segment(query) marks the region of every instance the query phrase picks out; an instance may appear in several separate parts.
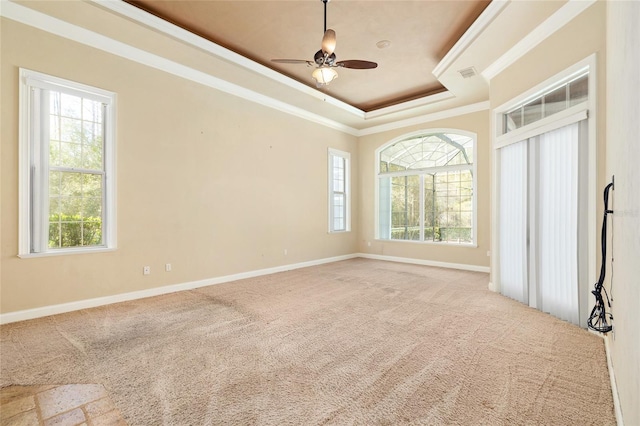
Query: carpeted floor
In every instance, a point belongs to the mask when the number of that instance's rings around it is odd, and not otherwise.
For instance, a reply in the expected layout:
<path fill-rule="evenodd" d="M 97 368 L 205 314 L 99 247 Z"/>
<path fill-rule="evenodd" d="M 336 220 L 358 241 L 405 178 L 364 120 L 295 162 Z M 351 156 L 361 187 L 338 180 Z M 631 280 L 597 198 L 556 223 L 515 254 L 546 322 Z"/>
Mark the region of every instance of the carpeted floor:
<path fill-rule="evenodd" d="M 0 326 L 0 386 L 78 383 L 102 383 L 129 425 L 202 425 L 363 424 L 496 425 L 533 424 L 560 425 L 615 425 L 610 384 L 602 338 L 487 290 L 488 274 L 361 259 L 355 259 L 141 300 Z"/>

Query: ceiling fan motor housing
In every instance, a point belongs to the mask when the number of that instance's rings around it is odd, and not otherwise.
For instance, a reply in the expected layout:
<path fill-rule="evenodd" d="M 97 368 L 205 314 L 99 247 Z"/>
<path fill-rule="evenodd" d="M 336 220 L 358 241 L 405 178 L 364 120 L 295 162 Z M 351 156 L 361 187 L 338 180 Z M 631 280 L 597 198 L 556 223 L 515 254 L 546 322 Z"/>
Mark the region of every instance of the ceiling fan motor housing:
<path fill-rule="evenodd" d="M 324 52 L 320 50 L 315 53 L 314 58 L 314 62 L 318 65 L 320 66 L 325 65 L 333 66 L 335 62 L 336 58 L 335 52 L 330 55 L 326 56 Z"/>
<path fill-rule="evenodd" d="M 360 69 L 372 69 L 377 67 L 377 63 L 368 61 L 358 60 L 345 60 L 336 62 L 336 56 L 334 52 L 336 44 L 336 35 L 335 31 L 331 29 L 327 29 L 326 21 L 327 15 L 327 3 L 331 0 L 321 0 L 324 4 L 324 32 L 321 49 L 315 53 L 313 61 L 294 59 L 272 59 L 273 62 L 284 63 L 297 63 L 313 66 L 314 62 L 317 66 L 311 76 L 316 80 L 318 87 L 324 87 L 337 77 L 337 73 L 333 68 L 339 67 L 343 68 Z"/>

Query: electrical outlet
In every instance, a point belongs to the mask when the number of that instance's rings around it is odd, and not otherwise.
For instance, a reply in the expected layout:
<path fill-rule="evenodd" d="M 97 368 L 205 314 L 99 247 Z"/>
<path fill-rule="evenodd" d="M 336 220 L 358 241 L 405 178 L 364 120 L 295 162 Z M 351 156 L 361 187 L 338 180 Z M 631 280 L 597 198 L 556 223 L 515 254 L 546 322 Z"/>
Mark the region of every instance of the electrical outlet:
<path fill-rule="evenodd" d="M 367 241 L 367 246 L 370 247 L 371 247 L 371 242 L 369 241 Z"/>
<path fill-rule="evenodd" d="M 170 263 L 166 263 L 165 266 L 165 271 L 167 272 L 171 272 L 172 270 L 172 265 Z"/>
<path fill-rule="evenodd" d="M 150 275 L 151 271 L 150 266 L 144 266 L 143 269 L 143 275 Z"/>
<path fill-rule="evenodd" d="M 286 249 L 284 249 L 284 255 L 286 256 L 288 254 L 288 250 Z"/>

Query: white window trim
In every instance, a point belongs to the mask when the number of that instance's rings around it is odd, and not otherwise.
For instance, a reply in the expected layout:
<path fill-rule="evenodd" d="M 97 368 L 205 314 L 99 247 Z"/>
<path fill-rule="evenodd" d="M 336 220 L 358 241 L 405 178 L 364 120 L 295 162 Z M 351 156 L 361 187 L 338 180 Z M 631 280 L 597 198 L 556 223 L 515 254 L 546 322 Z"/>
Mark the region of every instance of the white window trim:
<path fill-rule="evenodd" d="M 588 204 L 587 224 L 588 230 L 588 283 L 596 282 L 596 256 L 597 228 L 596 219 L 598 190 L 597 189 L 597 86 L 597 55 L 593 54 L 551 77 L 527 91 L 492 110 L 491 117 L 492 162 L 491 183 L 491 235 L 491 267 L 492 281 L 489 286 L 493 290 L 499 292 L 499 240 L 500 236 L 498 226 L 499 217 L 498 212 L 499 207 L 498 196 L 500 189 L 498 178 L 499 174 L 499 149 L 508 144 L 515 141 L 507 136 L 515 131 L 504 134 L 504 114 L 518 105 L 538 96 L 561 81 L 566 80 L 585 71 L 589 72 L 587 101 L 571 108 L 543 119 L 541 123 L 532 123 L 519 129 L 519 136 L 521 140 L 530 134 L 530 130 L 535 129 L 534 134 L 544 130 L 544 124 L 555 128 L 554 121 L 573 120 L 586 109 L 588 120 Z"/>
<path fill-rule="evenodd" d="M 332 148 L 328 148 L 328 233 L 343 233 L 351 231 L 351 176 L 350 178 L 351 172 L 350 153 Z M 340 157 L 345 159 L 345 230 L 333 230 L 333 223 L 333 157 Z"/>
<path fill-rule="evenodd" d="M 588 104 L 586 101 L 542 119 L 528 125 L 496 137 L 494 149 L 497 149 L 559 128 L 582 120 L 588 118 Z"/>
<path fill-rule="evenodd" d="M 112 92 L 26 69 L 20 68 L 19 73 L 19 205 L 18 226 L 19 238 L 18 257 L 26 258 L 111 251 L 115 250 L 117 246 L 116 199 L 115 137 L 116 127 L 116 94 Z M 30 87 L 37 87 L 46 89 L 57 88 L 88 98 L 106 103 L 105 120 L 104 151 L 105 171 L 104 208 L 104 228 L 103 233 L 104 245 L 97 247 L 77 247 L 32 253 L 30 245 L 31 235 L 30 217 L 31 201 L 31 184 L 30 161 L 32 153 L 32 135 L 31 98 Z"/>
<path fill-rule="evenodd" d="M 375 163 L 374 167 L 375 185 L 374 208 L 374 240 L 386 243 L 403 243 L 427 245 L 445 245 L 449 247 L 453 247 L 474 248 L 478 247 L 477 236 L 477 194 L 478 190 L 477 181 L 477 154 L 478 146 L 476 133 L 452 128 L 430 128 L 416 131 L 401 135 L 377 148 L 375 152 Z M 456 243 L 444 241 L 426 241 L 404 240 L 386 239 L 380 238 L 379 225 L 379 193 L 380 171 L 380 153 L 389 146 L 404 140 L 421 135 L 436 133 L 453 133 L 473 138 L 474 160 L 471 167 L 472 173 L 473 194 L 472 201 L 473 210 L 472 221 L 472 243 Z M 448 166 L 430 168 L 429 171 L 442 171 L 454 168 Z M 416 170 L 417 173 L 406 173 L 406 175 L 422 174 L 421 170 Z M 396 173 L 384 174 L 390 176 L 395 176 Z M 466 166 L 455 166 L 457 170 Z M 404 172 L 398 172 L 398 175 L 403 175 Z"/>

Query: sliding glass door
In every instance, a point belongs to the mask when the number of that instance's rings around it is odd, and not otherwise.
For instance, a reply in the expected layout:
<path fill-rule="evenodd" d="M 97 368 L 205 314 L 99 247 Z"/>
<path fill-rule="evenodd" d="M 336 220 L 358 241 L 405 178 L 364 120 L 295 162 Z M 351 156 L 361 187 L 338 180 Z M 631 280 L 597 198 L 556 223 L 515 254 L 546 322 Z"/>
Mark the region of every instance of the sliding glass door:
<path fill-rule="evenodd" d="M 580 278 L 586 276 L 586 245 L 581 246 L 581 234 L 586 234 L 585 212 L 580 209 L 584 199 L 586 186 L 580 182 L 586 179 L 584 175 L 586 155 L 580 152 L 586 150 L 586 118 L 506 145 L 499 149 L 499 267 L 501 292 L 505 295 L 575 324 L 580 324 Z"/>
<path fill-rule="evenodd" d="M 534 238 L 537 245 L 537 283 L 539 294 L 538 309 L 579 325 L 578 287 L 578 174 L 579 122 L 538 136 L 537 142 L 538 160 L 538 179 L 536 215 L 537 219 L 537 229 Z"/>

